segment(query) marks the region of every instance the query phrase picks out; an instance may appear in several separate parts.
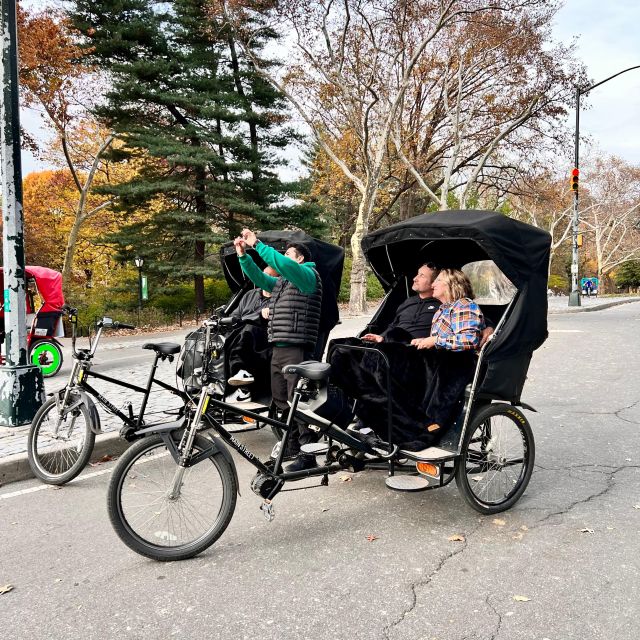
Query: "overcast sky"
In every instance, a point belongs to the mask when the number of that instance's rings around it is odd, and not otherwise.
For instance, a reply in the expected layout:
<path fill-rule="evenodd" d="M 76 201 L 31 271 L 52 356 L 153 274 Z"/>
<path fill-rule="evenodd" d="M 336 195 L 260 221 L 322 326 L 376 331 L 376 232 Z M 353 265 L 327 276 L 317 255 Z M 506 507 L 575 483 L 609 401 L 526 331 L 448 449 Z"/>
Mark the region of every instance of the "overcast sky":
<path fill-rule="evenodd" d="M 574 37 L 578 37 L 578 55 L 586 65 L 592 82 L 596 83 L 624 69 L 640 64 L 640 39 L 637 34 L 640 23 L 640 0 L 609 0 L 608 4 L 600 0 L 566 0 L 556 19 L 554 30 L 556 40 L 569 44 Z M 595 89 L 585 98 L 580 121 L 581 136 L 590 136 L 604 153 L 615 154 L 632 163 L 640 164 L 640 68 L 629 72 Z M 38 116 L 32 112 L 22 112 L 23 126 L 32 133 L 38 135 Z M 45 168 L 28 153 L 23 153 L 23 173 Z M 44 0 L 26 0 L 26 5 L 37 6 Z M 573 128 L 575 114 L 570 113 L 568 125 Z M 581 156 L 587 151 L 581 147 Z"/>

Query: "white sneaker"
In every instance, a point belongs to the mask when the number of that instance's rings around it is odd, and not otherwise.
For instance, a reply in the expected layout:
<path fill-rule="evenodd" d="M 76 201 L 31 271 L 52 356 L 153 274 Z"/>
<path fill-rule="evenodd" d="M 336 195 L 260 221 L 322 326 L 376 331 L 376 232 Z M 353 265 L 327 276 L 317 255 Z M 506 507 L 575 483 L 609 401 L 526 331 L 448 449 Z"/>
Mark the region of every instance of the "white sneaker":
<path fill-rule="evenodd" d="M 226 397 L 224 401 L 230 403 L 238 403 L 251 402 L 251 396 L 250 392 L 246 389 L 240 387 L 232 393 Z"/>
<path fill-rule="evenodd" d="M 228 380 L 228 384 L 232 386 L 242 386 L 248 384 L 254 383 L 254 377 L 250 373 L 245 370 L 241 370 L 230 378 Z"/>

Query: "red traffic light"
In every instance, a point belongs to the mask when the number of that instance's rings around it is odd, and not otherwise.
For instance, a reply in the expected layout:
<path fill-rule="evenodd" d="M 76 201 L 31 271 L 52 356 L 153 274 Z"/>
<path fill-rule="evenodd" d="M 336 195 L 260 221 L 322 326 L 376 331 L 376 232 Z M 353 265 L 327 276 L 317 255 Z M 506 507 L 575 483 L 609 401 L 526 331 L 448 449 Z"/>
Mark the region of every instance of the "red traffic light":
<path fill-rule="evenodd" d="M 578 191 L 579 175 L 579 170 L 578 168 L 574 168 L 571 173 L 571 187 L 572 191 L 576 192 Z"/>

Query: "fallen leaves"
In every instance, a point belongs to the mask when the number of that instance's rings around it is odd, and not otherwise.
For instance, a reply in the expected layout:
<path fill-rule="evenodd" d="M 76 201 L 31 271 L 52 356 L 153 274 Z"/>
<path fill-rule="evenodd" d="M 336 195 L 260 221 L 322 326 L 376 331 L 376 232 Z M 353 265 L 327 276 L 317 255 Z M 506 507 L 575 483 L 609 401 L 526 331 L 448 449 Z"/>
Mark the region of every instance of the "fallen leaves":
<path fill-rule="evenodd" d="M 582 533 L 594 534 L 594 530 L 590 528 L 585 528 L 587 527 L 577 530 Z"/>
<path fill-rule="evenodd" d="M 6 584 L 4 585 L 0 585 L 0 595 L 8 593 L 14 589 L 14 586 L 11 584 Z"/>
<path fill-rule="evenodd" d="M 500 518 L 496 518 L 492 520 L 492 523 L 496 525 L 497 526 L 504 526 L 506 523 L 506 521 Z"/>
<path fill-rule="evenodd" d="M 366 539 L 368 542 L 372 542 L 379 539 L 379 537 L 372 534 L 370 534 L 366 536 Z"/>
<path fill-rule="evenodd" d="M 640 504 L 637 504 L 632 508 L 636 509 L 640 509 Z"/>
<path fill-rule="evenodd" d="M 90 464 L 91 467 L 95 467 L 100 465 L 104 463 L 112 461 L 116 459 L 114 456 L 107 454 L 103 456 L 103 457 L 96 461 Z"/>
<path fill-rule="evenodd" d="M 453 542 L 465 542 L 466 538 L 461 534 L 455 534 L 448 537 L 447 540 Z"/>
<path fill-rule="evenodd" d="M 343 482 L 350 482 L 352 481 L 352 477 L 350 476 L 341 476 L 340 479 Z"/>
<path fill-rule="evenodd" d="M 513 598 L 514 601 L 521 602 L 526 602 L 530 601 L 530 598 L 526 596 L 520 595 L 514 595 Z"/>

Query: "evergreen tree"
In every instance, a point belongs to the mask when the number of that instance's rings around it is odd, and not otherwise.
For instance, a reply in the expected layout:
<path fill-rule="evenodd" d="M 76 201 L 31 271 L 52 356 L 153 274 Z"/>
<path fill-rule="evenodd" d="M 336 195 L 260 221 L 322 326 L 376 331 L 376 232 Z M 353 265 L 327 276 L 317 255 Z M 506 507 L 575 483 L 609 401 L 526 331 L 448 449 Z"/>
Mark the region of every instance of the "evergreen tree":
<path fill-rule="evenodd" d="M 206 260 L 213 244 L 237 235 L 242 226 L 272 227 L 285 188 L 275 173 L 277 152 L 290 142 L 294 134 L 285 126 L 284 99 L 254 71 L 235 45 L 234 34 L 208 0 L 175 0 L 161 3 L 150 0 L 75 0 L 71 14 L 74 25 L 86 37 L 93 61 L 108 74 L 110 88 L 98 114 L 123 143 L 112 151 L 114 160 L 133 161 L 142 167 L 133 180 L 109 189 L 124 217 L 121 232 L 108 238 L 118 246 L 121 260 L 131 259 L 135 252 L 143 256 L 150 270 L 173 279 L 194 279 L 197 307 L 205 309 L 203 277 L 217 271 L 217 259 Z M 252 44 L 257 55 L 277 34 L 264 28 L 260 40 Z"/>

